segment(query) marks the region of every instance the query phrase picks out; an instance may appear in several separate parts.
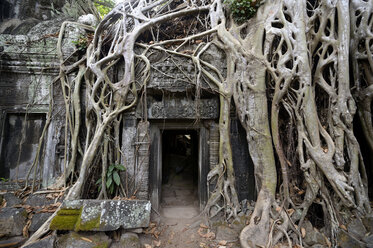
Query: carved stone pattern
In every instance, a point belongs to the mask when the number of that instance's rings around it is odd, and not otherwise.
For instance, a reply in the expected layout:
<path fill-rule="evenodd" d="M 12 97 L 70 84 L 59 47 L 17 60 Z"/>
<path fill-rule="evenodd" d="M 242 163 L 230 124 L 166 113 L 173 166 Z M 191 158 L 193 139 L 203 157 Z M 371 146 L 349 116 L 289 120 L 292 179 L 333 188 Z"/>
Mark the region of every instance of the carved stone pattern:
<path fill-rule="evenodd" d="M 139 122 L 137 129 L 137 134 L 138 136 L 136 145 L 135 143 L 136 151 L 136 161 L 134 170 L 135 184 L 138 199 L 148 199 L 148 195 L 149 181 L 148 179 L 149 175 L 149 156 L 150 152 L 149 148 L 150 144 L 149 133 L 149 122 Z"/>
<path fill-rule="evenodd" d="M 148 110 L 148 117 L 151 119 L 195 119 L 198 117 L 202 119 L 214 119 L 218 118 L 219 108 L 218 110 L 219 105 L 217 99 L 201 99 L 200 104 L 198 108 L 199 112 L 199 116 L 197 115 L 195 102 L 191 100 L 179 99 L 175 99 L 171 100 L 165 100 L 162 102 L 156 102 L 152 103 Z"/>

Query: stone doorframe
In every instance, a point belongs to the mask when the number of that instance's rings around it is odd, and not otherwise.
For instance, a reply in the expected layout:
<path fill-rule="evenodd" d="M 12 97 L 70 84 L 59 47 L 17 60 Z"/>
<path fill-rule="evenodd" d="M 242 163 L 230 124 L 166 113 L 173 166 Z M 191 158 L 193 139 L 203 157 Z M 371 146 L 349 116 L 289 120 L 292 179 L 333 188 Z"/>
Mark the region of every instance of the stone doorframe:
<path fill-rule="evenodd" d="M 176 122 L 163 121 L 165 122 L 150 122 L 150 137 L 151 141 L 150 150 L 149 173 L 150 200 L 152 204 L 152 208 L 157 211 L 159 211 L 161 198 L 162 176 L 162 130 L 196 130 L 198 139 L 198 194 L 200 211 L 202 211 L 208 199 L 207 192 L 207 176 L 209 169 L 209 150 L 208 141 L 209 131 L 201 124 L 194 124 L 192 121 Z"/>

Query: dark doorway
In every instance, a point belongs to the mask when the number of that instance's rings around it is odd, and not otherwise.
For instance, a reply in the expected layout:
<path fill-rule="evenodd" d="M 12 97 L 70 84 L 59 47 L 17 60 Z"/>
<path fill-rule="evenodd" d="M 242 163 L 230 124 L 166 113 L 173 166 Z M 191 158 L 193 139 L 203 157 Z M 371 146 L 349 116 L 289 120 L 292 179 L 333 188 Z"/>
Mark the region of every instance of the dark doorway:
<path fill-rule="evenodd" d="M 19 113 L 14 114 L 7 114 L 3 132 L 0 160 L 0 173 L 1 177 L 11 180 L 21 179 L 25 179 L 29 169 L 33 162 L 38 146 L 39 139 L 45 124 L 45 114 L 36 114 L 34 113 L 28 114 L 26 119 L 25 114 Z"/>
<path fill-rule="evenodd" d="M 162 208 L 180 206 L 199 207 L 198 192 L 198 142 L 198 132 L 195 130 L 164 130 L 162 134 L 162 183 L 161 204 Z"/>

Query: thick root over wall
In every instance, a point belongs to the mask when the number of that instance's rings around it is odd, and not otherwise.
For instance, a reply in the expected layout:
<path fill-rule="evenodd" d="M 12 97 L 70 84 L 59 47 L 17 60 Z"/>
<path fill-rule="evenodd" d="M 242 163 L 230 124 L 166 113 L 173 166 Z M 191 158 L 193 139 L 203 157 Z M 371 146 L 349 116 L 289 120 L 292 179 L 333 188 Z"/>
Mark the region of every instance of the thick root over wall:
<path fill-rule="evenodd" d="M 87 104 L 85 122 L 79 121 L 79 94 L 65 95 L 68 117 L 66 123 L 75 123 L 70 125 L 72 156 L 65 156 L 72 159 L 67 164 L 65 179 L 71 179 L 74 183 L 66 199 L 78 199 L 82 194 L 87 176 L 93 167 L 121 161 L 120 145 L 117 139 L 122 114 L 140 102 L 146 105 L 146 88 L 152 69 L 152 53 L 161 52 L 170 57 L 180 57 L 191 61 L 194 66 L 194 75 L 190 76 L 190 83 L 196 86 L 196 101 L 198 101 L 200 87 L 204 82 L 220 95 L 219 142 L 219 161 L 208 175 L 208 182 L 214 182 L 216 186 L 209 198 L 205 211 L 209 218 L 224 210 L 226 220 L 236 216 L 241 209 L 236 191 L 229 131 L 231 102 L 234 101 L 238 116 L 246 131 L 250 154 L 254 164 L 256 184 L 258 197 L 249 225 L 243 229 L 240 238 L 242 247 L 264 247 L 273 245 L 281 239 L 292 244 L 302 245 L 300 230 L 312 204 L 321 204 L 325 218 L 325 226 L 331 242 L 334 242 L 339 226 L 346 223 L 353 215 L 359 217 L 370 213 L 365 167 L 358 143 L 353 132 L 353 119 L 357 110 L 365 133 L 372 149 L 373 132 L 371 112 L 373 63 L 372 54 L 373 1 L 359 0 L 285 0 L 263 1 L 255 16 L 241 24 L 237 24 L 222 0 L 181 2 L 172 0 L 144 1 L 133 0 L 118 4 L 99 24 L 86 54 L 79 63 L 68 66 L 61 60 L 61 79 L 65 88 L 78 92 L 83 80 L 87 88 Z M 226 69 L 224 73 L 210 62 L 204 60 L 203 54 L 213 46 L 226 54 Z M 186 32 L 175 35 L 164 26 L 177 22 L 190 23 L 187 18 L 197 21 Z M 111 78 L 108 72 L 120 62 L 125 71 L 120 78 Z M 105 173 L 102 173 L 102 191 L 100 196 L 107 196 L 105 185 Z M 74 79 L 66 75 L 79 68 L 79 76 Z M 287 214 L 290 207 L 301 213 L 294 216 Z M 302 197 L 294 193 L 294 187 L 305 192 Z M 294 171 L 298 172 L 298 180 L 288 176 Z M 294 233 L 300 238 L 293 240 L 289 239 L 289 233 Z M 78 179 L 74 180 L 73 171 L 79 168 Z M 84 141 L 78 133 L 85 129 Z M 162 38 L 162 32 L 171 32 Z M 191 46 L 198 39 L 198 45 Z"/>

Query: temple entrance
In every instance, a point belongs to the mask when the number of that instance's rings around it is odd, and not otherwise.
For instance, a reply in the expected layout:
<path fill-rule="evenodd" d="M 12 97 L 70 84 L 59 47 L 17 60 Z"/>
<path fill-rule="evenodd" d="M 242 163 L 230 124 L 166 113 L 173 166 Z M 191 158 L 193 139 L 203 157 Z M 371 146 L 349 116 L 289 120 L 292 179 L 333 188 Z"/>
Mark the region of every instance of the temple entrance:
<path fill-rule="evenodd" d="M 198 192 L 198 134 L 196 130 L 164 130 L 162 134 L 162 175 L 161 198 L 161 210 L 164 216 L 170 218 L 180 218 L 180 211 L 183 212 L 183 218 L 191 218 L 199 214 L 198 207 L 199 207 Z"/>
<path fill-rule="evenodd" d="M 179 207 L 188 207 L 191 211 L 189 215 L 184 215 L 185 219 L 199 214 L 204 207 L 207 201 L 207 174 L 209 170 L 209 147 L 207 142 L 208 132 L 206 128 L 202 125 L 195 125 L 191 122 L 185 122 L 163 123 L 153 122 L 150 126 L 150 140 L 151 138 L 149 167 L 150 199 L 152 204 L 152 208 L 156 211 L 162 213 L 167 209 L 166 213 L 170 214 Z M 174 208 L 171 212 L 169 208 Z"/>

